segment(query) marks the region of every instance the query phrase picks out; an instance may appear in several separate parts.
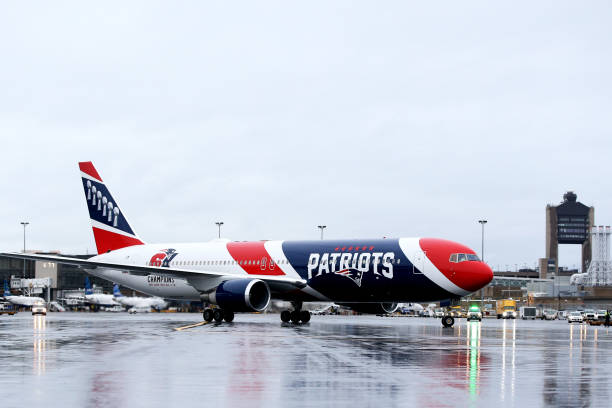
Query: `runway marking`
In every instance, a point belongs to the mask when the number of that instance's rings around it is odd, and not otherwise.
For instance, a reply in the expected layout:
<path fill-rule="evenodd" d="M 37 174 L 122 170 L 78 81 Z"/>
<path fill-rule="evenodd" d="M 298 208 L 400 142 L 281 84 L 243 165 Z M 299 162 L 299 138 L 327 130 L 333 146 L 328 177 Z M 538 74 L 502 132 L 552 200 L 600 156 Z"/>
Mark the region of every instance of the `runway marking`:
<path fill-rule="evenodd" d="M 204 325 L 208 323 L 205 321 L 203 321 L 198 323 L 185 326 L 176 328 L 173 329 L 176 331 L 180 331 Z"/>

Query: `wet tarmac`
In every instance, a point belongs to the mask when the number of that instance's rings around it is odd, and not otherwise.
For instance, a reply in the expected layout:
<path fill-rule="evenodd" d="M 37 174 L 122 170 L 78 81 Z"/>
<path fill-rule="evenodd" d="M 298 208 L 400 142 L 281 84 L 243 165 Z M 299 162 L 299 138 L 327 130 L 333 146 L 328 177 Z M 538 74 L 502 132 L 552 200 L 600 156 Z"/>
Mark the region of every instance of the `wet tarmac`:
<path fill-rule="evenodd" d="M 21 313 L 15 316 L 0 316 L 0 394 L 3 406 L 94 407 L 228 406 L 269 407 L 302 406 L 324 407 L 399 406 L 437 407 L 503 406 L 610 407 L 612 332 L 605 328 L 569 324 L 564 321 L 540 321 L 486 320 L 482 323 L 459 321 L 453 329 L 442 329 L 439 319 L 407 318 L 316 316 L 306 325 L 281 324 L 278 315 L 238 315 L 232 324 L 207 324 L 180 331 L 174 328 L 200 322 L 200 314 L 170 314 L 54 313 L 42 318 Z"/>

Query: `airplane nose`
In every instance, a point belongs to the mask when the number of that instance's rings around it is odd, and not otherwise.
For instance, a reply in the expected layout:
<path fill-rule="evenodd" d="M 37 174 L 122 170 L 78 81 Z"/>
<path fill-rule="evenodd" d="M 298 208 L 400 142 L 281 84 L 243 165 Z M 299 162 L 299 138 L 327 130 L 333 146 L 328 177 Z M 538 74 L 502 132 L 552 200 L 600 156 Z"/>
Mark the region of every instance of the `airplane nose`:
<path fill-rule="evenodd" d="M 493 272 L 491 268 L 484 262 L 480 262 L 474 269 L 471 275 L 471 286 L 476 289 L 467 289 L 475 291 L 480 289 L 486 286 L 492 281 L 493 277 Z"/>
<path fill-rule="evenodd" d="M 469 259 L 467 254 L 475 254 L 472 250 L 466 246 L 455 242 L 440 239 L 430 238 L 421 238 L 420 245 L 426 255 L 436 267 L 446 278 L 459 287 L 467 291 L 472 292 L 479 290 L 489 284 L 493 278 L 493 273 L 490 267 L 482 261 Z M 460 258 L 463 254 L 463 260 Z M 453 254 L 457 255 L 456 259 Z"/>
<path fill-rule="evenodd" d="M 493 273 L 490 267 L 483 262 L 465 262 L 455 266 L 449 277 L 456 285 L 470 292 L 474 292 L 479 290 L 489 284 L 493 278 Z"/>

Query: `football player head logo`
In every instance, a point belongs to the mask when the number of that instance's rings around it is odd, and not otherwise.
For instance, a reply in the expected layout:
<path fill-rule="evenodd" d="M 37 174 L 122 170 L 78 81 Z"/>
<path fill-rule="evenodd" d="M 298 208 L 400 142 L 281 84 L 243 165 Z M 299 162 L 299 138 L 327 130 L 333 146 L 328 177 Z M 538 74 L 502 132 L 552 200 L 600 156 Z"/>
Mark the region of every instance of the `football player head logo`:
<path fill-rule="evenodd" d="M 361 271 L 356 269 L 352 269 L 348 268 L 350 269 L 346 269 L 334 272 L 335 274 L 346 277 L 352 280 L 359 287 L 361 287 L 361 284 L 363 276 L 363 271 Z"/>
<path fill-rule="evenodd" d="M 150 261 L 150 266 L 169 267 L 169 264 L 178 253 L 175 249 L 162 249 L 152 257 Z"/>

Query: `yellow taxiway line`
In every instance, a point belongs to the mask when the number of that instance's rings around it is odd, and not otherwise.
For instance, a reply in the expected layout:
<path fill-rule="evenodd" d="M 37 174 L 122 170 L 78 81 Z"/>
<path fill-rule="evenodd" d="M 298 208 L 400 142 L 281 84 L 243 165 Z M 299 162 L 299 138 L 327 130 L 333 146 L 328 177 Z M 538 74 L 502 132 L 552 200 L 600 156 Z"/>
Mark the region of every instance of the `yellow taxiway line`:
<path fill-rule="evenodd" d="M 204 325 L 208 323 L 205 321 L 203 321 L 198 323 L 185 326 L 176 328 L 173 330 L 177 331 L 180 331 Z"/>

